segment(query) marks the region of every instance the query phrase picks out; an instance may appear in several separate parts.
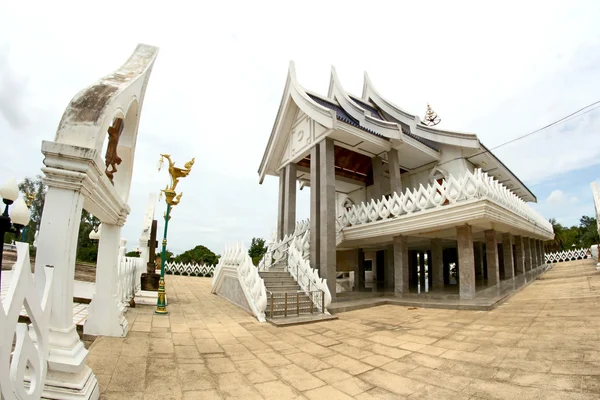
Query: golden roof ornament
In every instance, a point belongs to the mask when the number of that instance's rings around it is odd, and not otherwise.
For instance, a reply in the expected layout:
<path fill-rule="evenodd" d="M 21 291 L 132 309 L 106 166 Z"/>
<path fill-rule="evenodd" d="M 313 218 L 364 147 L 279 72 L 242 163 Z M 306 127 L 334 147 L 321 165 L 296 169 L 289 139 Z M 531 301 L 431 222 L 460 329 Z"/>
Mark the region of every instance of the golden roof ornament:
<path fill-rule="evenodd" d="M 427 111 L 426 111 L 424 124 L 428 126 L 434 126 L 440 123 L 441 122 L 441 118 L 432 110 L 429 104 L 427 104 Z"/>

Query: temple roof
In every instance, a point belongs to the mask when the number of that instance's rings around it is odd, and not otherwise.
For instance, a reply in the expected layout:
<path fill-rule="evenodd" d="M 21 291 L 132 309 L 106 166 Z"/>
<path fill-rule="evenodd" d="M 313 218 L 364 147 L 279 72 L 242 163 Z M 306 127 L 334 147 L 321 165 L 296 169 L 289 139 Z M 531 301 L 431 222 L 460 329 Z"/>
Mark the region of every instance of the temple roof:
<path fill-rule="evenodd" d="M 487 171 L 512 190 L 525 201 L 537 201 L 536 197 L 510 170 L 481 143 L 475 134 L 440 129 L 425 125 L 418 116 L 410 113 L 395 105 L 381 96 L 365 72 L 362 97 L 350 94 L 343 89 L 336 72 L 332 66 L 328 95 L 324 96 L 306 90 L 296 81 L 294 65 L 291 61 L 284 93 L 278 114 L 258 172 L 262 183 L 266 173 L 274 174 L 279 167 L 273 159 L 275 153 L 287 151 L 283 139 L 277 139 L 278 133 L 283 130 L 291 131 L 299 111 L 322 126 L 321 134 L 327 136 L 332 135 L 336 132 L 357 129 L 379 139 L 380 150 L 372 153 L 378 154 L 389 148 L 400 148 L 403 144 L 407 144 L 423 155 L 422 159 L 434 163 L 439 160 L 442 146 L 454 146 L 462 149 L 462 158 L 485 170 L 485 165 L 490 165 Z M 297 162 L 305 156 L 299 153 L 294 155 Z M 320 137 L 314 137 L 309 140 L 321 140 Z M 362 138 L 368 143 L 369 138 Z"/>

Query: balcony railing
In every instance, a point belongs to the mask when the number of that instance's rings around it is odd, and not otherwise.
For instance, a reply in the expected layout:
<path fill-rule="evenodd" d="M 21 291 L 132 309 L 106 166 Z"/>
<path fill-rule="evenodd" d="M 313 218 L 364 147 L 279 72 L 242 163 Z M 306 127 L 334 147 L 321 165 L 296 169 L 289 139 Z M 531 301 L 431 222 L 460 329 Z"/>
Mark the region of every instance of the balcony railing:
<path fill-rule="evenodd" d="M 462 176 L 458 178 L 451 176 L 440 183 L 435 181 L 425 187 L 420 185 L 418 189 L 408 189 L 402 193 L 394 193 L 390 196 L 385 196 L 378 200 L 373 199 L 369 202 L 353 206 L 345 210 L 338 218 L 338 223 L 343 228 L 371 223 L 377 221 L 397 218 L 430 209 L 441 208 L 450 205 L 474 199 L 486 199 L 498 204 L 525 219 L 549 233 L 553 233 L 552 225 L 511 191 L 492 177 L 478 169 L 472 173 L 468 171 Z"/>

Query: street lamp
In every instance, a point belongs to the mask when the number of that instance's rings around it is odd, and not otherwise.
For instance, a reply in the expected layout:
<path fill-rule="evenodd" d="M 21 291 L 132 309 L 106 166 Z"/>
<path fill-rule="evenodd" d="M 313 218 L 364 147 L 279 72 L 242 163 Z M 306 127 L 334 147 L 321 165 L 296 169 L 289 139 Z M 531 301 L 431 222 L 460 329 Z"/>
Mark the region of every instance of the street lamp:
<path fill-rule="evenodd" d="M 170 219 L 171 208 L 179 204 L 182 194 L 177 194 L 175 190 L 180 178 L 186 177 L 190 172 L 195 160 L 194 158 L 190 161 L 184 164 L 184 168 L 178 168 L 173 165 L 176 164 L 172 161 L 169 154 L 160 154 L 158 169 L 160 171 L 165 159 L 169 162 L 169 166 L 168 170 L 171 178 L 171 184 L 166 186 L 161 192 L 165 194 L 165 200 L 167 204 L 167 209 L 165 215 L 164 235 L 162 243 L 161 262 L 161 272 L 159 282 L 157 305 L 155 312 L 158 315 L 169 315 L 166 306 L 166 295 L 164 278 L 166 257 L 167 238 L 168 222 Z"/>
<path fill-rule="evenodd" d="M 4 211 L 0 217 L 0 235 L 2 238 L 2 247 L 0 247 L 0 286 L 1 284 L 1 274 L 4 243 L 4 238 L 6 233 L 11 233 L 15 234 L 15 237 L 19 237 L 21 229 L 29 223 L 30 216 L 30 212 L 22 198 L 18 198 L 19 190 L 16 182 L 13 177 L 0 187 L 0 197 L 2 197 L 5 207 Z M 9 215 L 9 206 L 14 203 L 14 205 Z"/>

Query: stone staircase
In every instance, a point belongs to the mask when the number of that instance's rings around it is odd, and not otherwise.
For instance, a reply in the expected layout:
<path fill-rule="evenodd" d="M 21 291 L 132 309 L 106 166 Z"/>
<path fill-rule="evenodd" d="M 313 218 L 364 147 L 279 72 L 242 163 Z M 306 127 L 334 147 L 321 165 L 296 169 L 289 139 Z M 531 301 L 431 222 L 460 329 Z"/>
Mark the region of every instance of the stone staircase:
<path fill-rule="evenodd" d="M 268 303 L 265 312 L 267 318 L 272 320 L 277 319 L 282 319 L 288 317 L 315 316 L 321 314 L 321 312 L 304 292 L 289 272 L 285 271 L 285 266 L 282 262 L 274 265 L 267 271 L 259 272 L 260 277 L 263 279 L 267 293 Z"/>

